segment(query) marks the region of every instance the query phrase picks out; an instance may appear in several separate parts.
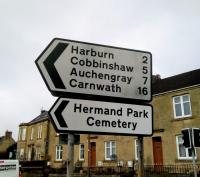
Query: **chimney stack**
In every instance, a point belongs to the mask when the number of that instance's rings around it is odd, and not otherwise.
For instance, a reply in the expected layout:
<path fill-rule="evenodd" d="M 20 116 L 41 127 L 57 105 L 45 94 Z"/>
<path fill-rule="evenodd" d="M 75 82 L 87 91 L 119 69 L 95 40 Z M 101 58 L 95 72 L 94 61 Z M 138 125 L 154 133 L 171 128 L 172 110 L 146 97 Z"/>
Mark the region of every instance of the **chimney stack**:
<path fill-rule="evenodd" d="M 5 137 L 8 138 L 12 138 L 12 132 L 7 130 L 5 133 Z"/>

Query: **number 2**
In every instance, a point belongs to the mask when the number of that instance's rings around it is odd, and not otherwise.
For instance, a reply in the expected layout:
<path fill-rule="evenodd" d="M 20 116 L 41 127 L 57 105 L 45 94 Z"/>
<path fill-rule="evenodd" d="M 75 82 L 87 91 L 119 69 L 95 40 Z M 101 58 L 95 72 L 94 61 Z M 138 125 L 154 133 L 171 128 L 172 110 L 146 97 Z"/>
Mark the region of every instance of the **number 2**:
<path fill-rule="evenodd" d="M 148 64 L 148 57 L 144 56 L 143 57 L 144 60 L 143 61 L 144 64 Z"/>

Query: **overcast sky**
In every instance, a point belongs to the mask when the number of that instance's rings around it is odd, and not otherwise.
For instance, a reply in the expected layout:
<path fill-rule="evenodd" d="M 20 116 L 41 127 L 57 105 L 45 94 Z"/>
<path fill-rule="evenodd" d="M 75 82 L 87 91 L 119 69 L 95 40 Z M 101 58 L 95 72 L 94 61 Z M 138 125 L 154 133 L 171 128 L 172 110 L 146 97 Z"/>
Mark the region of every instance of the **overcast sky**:
<path fill-rule="evenodd" d="M 200 68 L 200 1 L 198 0 L 19 0 L 15 1 L 11 0 L 0 0 L 0 59 L 1 63 L 0 76 L 0 136 L 3 136 L 6 130 L 13 131 L 15 140 L 17 140 L 18 129 L 18 125 L 23 122 L 28 122 L 40 114 L 42 108 L 48 110 L 53 104 L 56 99 L 49 92 L 34 62 L 36 59 L 54 37 L 56 37 L 108 45 L 139 50 L 143 50 L 151 52 L 153 56 L 153 74 L 159 74 L 163 78 Z"/>

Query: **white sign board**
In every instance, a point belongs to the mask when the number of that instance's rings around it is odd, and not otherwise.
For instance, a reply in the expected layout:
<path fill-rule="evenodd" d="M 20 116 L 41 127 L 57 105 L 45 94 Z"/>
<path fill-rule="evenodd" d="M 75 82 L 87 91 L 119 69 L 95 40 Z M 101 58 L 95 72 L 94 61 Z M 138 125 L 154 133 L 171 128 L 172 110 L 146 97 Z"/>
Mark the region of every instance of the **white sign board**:
<path fill-rule="evenodd" d="M 36 64 L 48 88 L 53 95 L 60 96 L 83 95 L 118 98 L 140 100 L 147 101 L 151 101 L 152 97 L 151 92 L 152 59 L 152 56 L 150 52 L 141 51 L 129 49 L 115 47 L 102 45 L 55 38 L 52 41 L 37 59 Z"/>
<path fill-rule="evenodd" d="M 19 177 L 19 161 L 17 160 L 0 160 L 0 177 Z"/>
<path fill-rule="evenodd" d="M 136 135 L 152 135 L 152 106 L 148 105 L 140 105 L 128 104 L 105 102 L 93 101 L 63 98 L 59 98 L 52 107 L 49 112 L 51 117 L 58 132 L 73 132 L 86 133 L 113 134 Z"/>

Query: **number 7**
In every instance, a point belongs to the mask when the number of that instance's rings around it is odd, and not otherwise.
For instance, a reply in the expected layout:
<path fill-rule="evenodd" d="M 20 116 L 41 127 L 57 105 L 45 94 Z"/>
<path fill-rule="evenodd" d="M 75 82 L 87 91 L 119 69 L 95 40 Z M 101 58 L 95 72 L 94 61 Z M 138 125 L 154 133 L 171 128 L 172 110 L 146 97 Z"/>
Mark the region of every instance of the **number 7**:
<path fill-rule="evenodd" d="M 148 77 L 143 76 L 144 82 L 145 85 L 147 83 Z"/>

